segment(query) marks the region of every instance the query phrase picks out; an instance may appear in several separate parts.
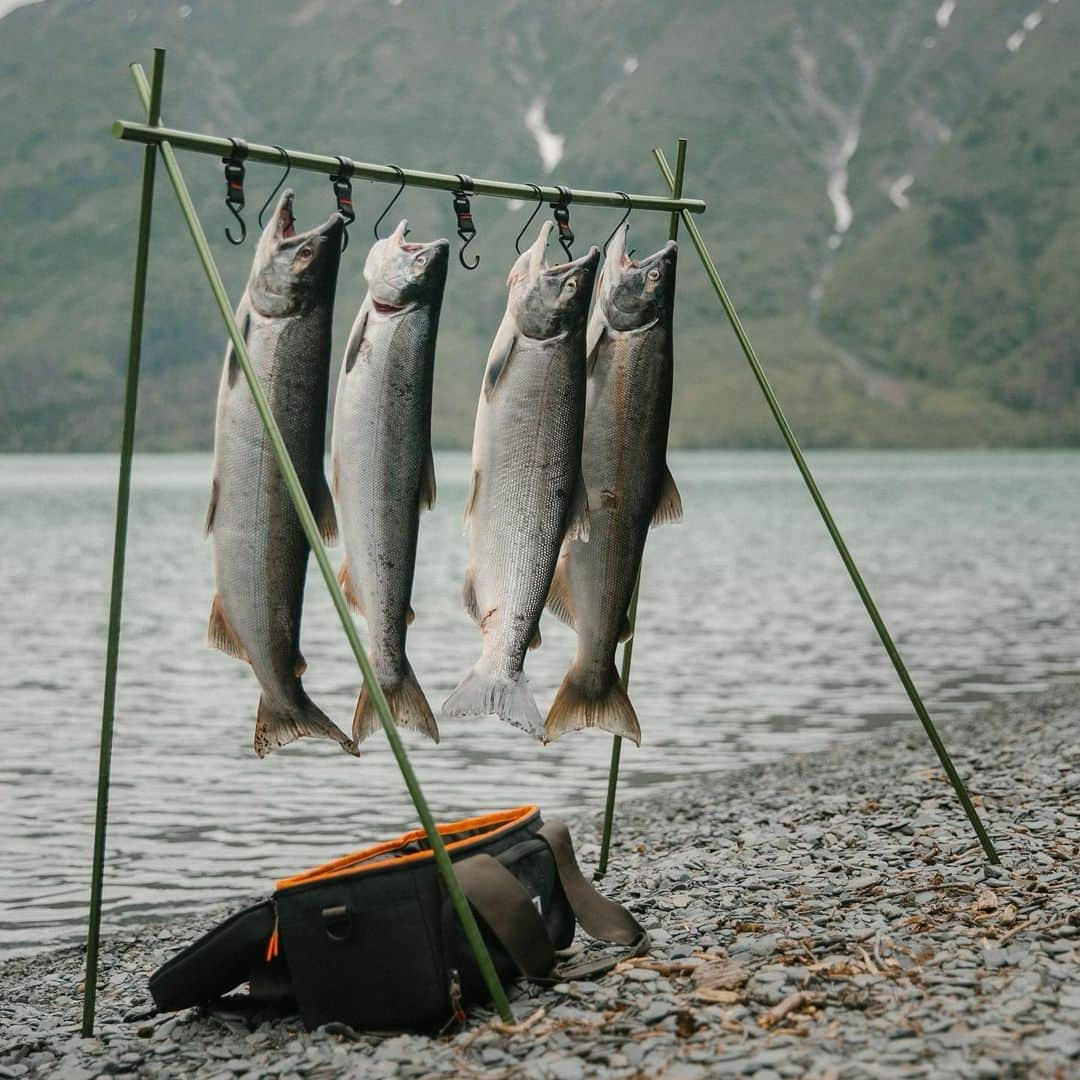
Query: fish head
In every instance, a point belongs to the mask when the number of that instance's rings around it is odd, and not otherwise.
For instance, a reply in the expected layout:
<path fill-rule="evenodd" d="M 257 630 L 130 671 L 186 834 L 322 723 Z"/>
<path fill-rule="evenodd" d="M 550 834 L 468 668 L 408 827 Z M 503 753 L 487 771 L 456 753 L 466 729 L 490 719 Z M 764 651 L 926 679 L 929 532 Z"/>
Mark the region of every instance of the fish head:
<path fill-rule="evenodd" d="M 648 257 L 636 260 L 627 255 L 626 245 L 628 228 L 624 225 L 617 229 L 609 245 L 602 275 L 598 300 L 604 319 L 611 328 L 618 331 L 628 331 L 640 328 L 665 316 L 673 309 L 677 252 L 677 243 L 669 240 L 663 248 Z"/>
<path fill-rule="evenodd" d="M 333 294 L 339 264 L 345 220 L 341 213 L 333 212 L 325 223 L 303 233 L 296 233 L 293 209 L 294 193 L 287 189 L 282 195 L 271 218 L 258 242 L 248 286 L 249 295 L 254 308 L 265 317 L 287 317 L 305 314 Z"/>
<path fill-rule="evenodd" d="M 363 271 L 374 310 L 382 315 L 393 315 L 426 300 L 440 302 L 444 289 L 449 261 L 450 244 L 446 238 L 426 243 L 407 243 L 408 221 L 403 219 L 391 235 L 376 242 L 368 254 Z"/>
<path fill-rule="evenodd" d="M 578 259 L 553 266 L 547 265 L 546 248 L 553 226 L 552 221 L 545 221 L 537 240 L 515 263 L 508 280 L 509 290 L 508 309 L 513 316 L 520 332 L 527 336 L 543 340 L 560 335 L 585 324 L 600 254 L 595 246 Z"/>

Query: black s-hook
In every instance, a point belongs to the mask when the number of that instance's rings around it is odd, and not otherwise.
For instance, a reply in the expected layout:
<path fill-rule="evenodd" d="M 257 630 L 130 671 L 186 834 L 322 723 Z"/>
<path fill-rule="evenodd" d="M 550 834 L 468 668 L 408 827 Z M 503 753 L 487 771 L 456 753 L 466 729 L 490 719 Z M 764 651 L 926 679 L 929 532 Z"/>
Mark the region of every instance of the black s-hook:
<path fill-rule="evenodd" d="M 244 140 L 230 137 L 232 150 L 229 156 L 221 159 L 225 167 L 226 193 L 225 201 L 228 209 L 240 226 L 241 231 L 239 239 L 234 238 L 228 226 L 224 230 L 228 241 L 235 246 L 242 245 L 246 238 L 246 225 L 239 211 L 245 206 L 244 184 L 245 172 L 244 160 L 248 157 L 248 145 Z"/>
<path fill-rule="evenodd" d="M 351 178 L 355 170 L 355 164 L 350 158 L 343 156 L 335 156 L 340 165 L 338 171 L 330 176 L 338 212 L 345 218 L 345 227 L 342 246 L 342 253 L 347 249 L 349 240 L 348 227 L 355 219 L 355 211 L 353 207 Z"/>
<path fill-rule="evenodd" d="M 627 221 L 632 209 L 630 197 L 625 191 L 616 191 L 615 193 L 621 196 L 625 200 L 626 206 L 625 212 L 606 240 L 603 245 L 603 254 L 606 257 L 609 246 L 616 233 L 623 224 Z"/>
<path fill-rule="evenodd" d="M 520 247 L 520 241 L 543 205 L 544 201 L 543 193 L 541 188 L 533 183 L 527 185 L 536 192 L 538 200 L 536 205 L 531 215 L 519 233 L 515 241 L 515 249 L 518 255 L 522 254 Z"/>
<path fill-rule="evenodd" d="M 457 234 L 464 242 L 459 252 L 459 262 L 466 270 L 475 270 L 480 262 L 478 254 L 471 265 L 465 260 L 465 252 L 469 245 L 475 237 L 477 231 L 472 217 L 469 197 L 473 192 L 473 180 L 465 174 L 457 174 L 460 184 L 459 188 L 453 192 L 453 207 L 457 220 Z"/>
<path fill-rule="evenodd" d="M 571 191 L 564 186 L 556 185 L 559 196 L 558 201 L 549 204 L 554 211 L 554 217 L 559 233 L 559 242 L 568 259 L 572 259 L 571 247 L 575 238 L 569 222 L 569 207 L 572 197 Z"/>
<path fill-rule="evenodd" d="M 374 237 L 377 242 L 380 239 L 378 231 L 379 226 L 389 212 L 400 196 L 405 187 L 405 179 L 403 171 L 399 166 L 390 163 L 387 167 L 395 171 L 399 179 L 400 183 L 397 191 L 382 213 L 376 221 L 373 227 Z"/>
<path fill-rule="evenodd" d="M 291 161 L 287 151 L 281 146 L 272 144 L 277 151 L 281 154 L 285 167 L 285 171 L 274 188 L 269 195 L 260 210 L 258 216 L 258 221 L 260 228 L 264 227 L 263 220 L 263 216 L 269 206 L 286 181 L 291 171 Z"/>

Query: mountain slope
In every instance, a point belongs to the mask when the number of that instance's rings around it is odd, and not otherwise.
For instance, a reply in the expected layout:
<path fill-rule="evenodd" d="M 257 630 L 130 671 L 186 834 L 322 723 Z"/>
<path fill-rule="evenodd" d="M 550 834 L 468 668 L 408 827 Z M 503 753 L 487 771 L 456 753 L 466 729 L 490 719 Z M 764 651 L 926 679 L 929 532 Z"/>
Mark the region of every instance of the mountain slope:
<path fill-rule="evenodd" d="M 1076 10 L 1071 4 L 1040 4 L 1043 20 L 1014 52 L 1005 47 L 1036 0 L 904 0 L 887 6 L 873 0 L 681 0 L 659 9 L 643 0 L 505 0 L 485 5 L 265 0 L 260 6 L 45 0 L 0 21 L 0 121 L 9 151 L 0 168 L 10 258 L 3 296 L 4 352 L 0 372 L 0 449 L 111 449 L 118 439 L 140 153 L 110 138 L 111 119 L 140 115 L 125 63 L 168 47 L 164 116 L 171 125 L 416 167 L 592 187 L 663 190 L 649 148 L 690 138 L 687 190 L 710 203 L 701 227 L 803 442 L 830 445 L 948 445 L 1077 441 L 1077 318 L 1071 307 L 1080 211 L 1068 179 L 1077 126 Z M 208 446 L 223 332 L 164 176 L 156 200 L 138 443 L 147 449 Z M 685 445 L 773 445 L 771 421 L 689 247 L 682 258 L 674 442 Z M 437 362 L 435 435 L 442 445 L 467 445 L 484 356 L 500 317 L 514 237 L 532 208 L 477 199 L 479 271 L 450 276 Z M 222 168 L 213 158 L 183 155 L 181 160 L 231 295 L 239 296 L 253 248 L 225 244 Z M 338 287 L 338 345 L 364 293 L 360 272 L 371 226 L 393 189 L 358 183 L 358 216 Z M 395 207 L 419 236 L 453 235 L 449 196 L 410 189 Z M 333 208 L 326 178 L 294 175 L 301 226 Z M 619 214 L 573 207 L 579 249 L 604 240 Z M 668 224 L 660 215 L 635 214 L 631 240 L 643 252 L 660 246 Z M 254 165 L 248 171 L 249 228 L 280 170 Z"/>

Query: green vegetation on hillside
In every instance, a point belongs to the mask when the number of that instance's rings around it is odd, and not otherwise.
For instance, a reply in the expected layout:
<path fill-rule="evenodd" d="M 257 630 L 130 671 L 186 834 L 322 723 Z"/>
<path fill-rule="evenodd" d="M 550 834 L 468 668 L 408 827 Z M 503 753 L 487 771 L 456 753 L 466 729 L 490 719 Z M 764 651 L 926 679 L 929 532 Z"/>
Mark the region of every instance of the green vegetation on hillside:
<path fill-rule="evenodd" d="M 158 44 L 169 48 L 164 114 L 171 125 L 418 167 L 592 187 L 662 191 L 649 148 L 690 138 L 687 191 L 709 202 L 701 227 L 800 437 L 808 445 L 875 446 L 1080 443 L 1080 321 L 1072 301 L 1080 268 L 1080 195 L 1071 180 L 1080 132 L 1080 11 L 1072 4 L 1043 4 L 1044 19 L 1013 52 L 1005 44 L 1031 10 L 1030 0 L 962 0 L 942 28 L 936 0 L 677 0 L 661 10 L 640 0 L 591 5 L 515 0 L 499 5 L 284 2 L 237 5 L 48 0 L 13 12 L 0 23 L 0 111 L 8 153 L 0 165 L 8 244 L 0 391 L 0 449 L 110 449 L 117 446 L 140 151 L 110 138 L 110 121 L 140 114 L 126 66 Z M 208 447 L 224 335 L 164 178 L 156 205 L 138 445 L 156 449 Z M 774 446 L 775 428 L 689 247 L 682 254 L 673 443 L 686 446 Z M 531 208 L 477 199 L 479 271 L 451 273 L 439 345 L 434 425 L 440 445 L 467 445 L 484 358 L 501 314 L 514 237 Z M 211 158 L 183 156 L 185 171 L 232 295 L 240 293 L 253 249 L 225 243 L 222 167 Z M 337 339 L 340 346 L 364 291 L 360 272 L 371 226 L 393 189 L 357 183 L 357 220 L 339 284 Z M 395 206 L 419 236 L 454 235 L 449 196 L 409 190 Z M 301 227 L 333 208 L 326 179 L 294 175 Z M 525 117 L 540 104 L 548 129 L 565 138 L 562 162 L 547 175 Z M 572 219 L 580 247 L 603 241 L 619 215 L 575 206 Z M 839 238 L 826 185 L 846 164 L 851 226 Z M 632 243 L 643 252 L 660 246 L 667 221 L 638 213 L 632 219 Z M 248 171 L 249 226 L 279 170 L 254 165 Z"/>

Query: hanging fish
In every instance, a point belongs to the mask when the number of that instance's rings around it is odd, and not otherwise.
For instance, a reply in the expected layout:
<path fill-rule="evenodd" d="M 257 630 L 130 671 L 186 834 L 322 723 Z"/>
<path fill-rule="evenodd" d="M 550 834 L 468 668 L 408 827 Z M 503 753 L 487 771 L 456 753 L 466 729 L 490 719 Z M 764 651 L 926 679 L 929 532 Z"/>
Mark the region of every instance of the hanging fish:
<path fill-rule="evenodd" d="M 226 355 L 217 404 L 212 494 L 205 527 L 212 538 L 216 587 L 208 631 L 209 643 L 250 663 L 261 686 L 254 741 L 258 757 L 308 734 L 327 737 L 355 755 L 355 744 L 308 698 L 300 680 L 306 665 L 299 648 L 306 569 L 310 549 L 231 343 Z M 323 465 L 333 309 L 344 219 L 336 212 L 323 225 L 302 234 L 295 233 L 292 191 L 285 191 L 257 246 L 249 280 L 235 315 L 253 365 L 322 533 L 328 543 L 336 536 L 336 520 Z"/>
<path fill-rule="evenodd" d="M 507 310 L 488 357 L 475 423 L 471 480 L 465 515 L 470 558 L 463 589 L 463 605 L 483 631 L 483 649 L 480 659 L 442 707 L 448 716 L 495 714 L 539 738 L 543 738 L 543 722 L 522 671 L 527 648 L 540 643 L 538 626 L 563 536 L 588 539 L 588 508 L 580 470 L 585 401 L 585 336 L 588 307 L 600 254 L 595 247 L 579 260 L 549 267 L 544 256 L 553 222 L 547 221 L 534 245 L 517 260 L 510 274 Z"/>
<path fill-rule="evenodd" d="M 584 727 L 597 727 L 640 743 L 640 725 L 615 668 L 616 643 L 629 637 L 628 609 L 650 524 L 678 521 L 682 514 L 681 500 L 666 463 L 673 371 L 672 332 L 677 246 L 673 241 L 650 257 L 634 262 L 626 254 L 626 226 L 610 242 L 588 334 L 588 386 L 582 466 L 590 505 L 589 543 L 569 536 L 562 547 L 547 606 L 577 631 L 577 654 L 549 710 L 545 728 L 547 741 Z"/>
<path fill-rule="evenodd" d="M 437 742 L 440 735 L 430 708 L 405 654 L 406 631 L 413 616 L 411 604 L 420 511 L 433 507 L 436 493 L 430 430 L 435 343 L 448 266 L 449 244 L 445 239 L 423 244 L 406 242 L 407 222 L 403 219 L 393 234 L 372 246 L 363 271 L 369 290 L 352 328 L 341 371 L 335 408 L 332 444 L 334 493 L 340 512 L 345 554 L 339 576 L 347 600 L 368 622 L 374 670 L 397 724 L 424 733 Z M 363 686 L 356 706 L 352 732 L 357 743 L 380 727 L 369 691 Z"/>

